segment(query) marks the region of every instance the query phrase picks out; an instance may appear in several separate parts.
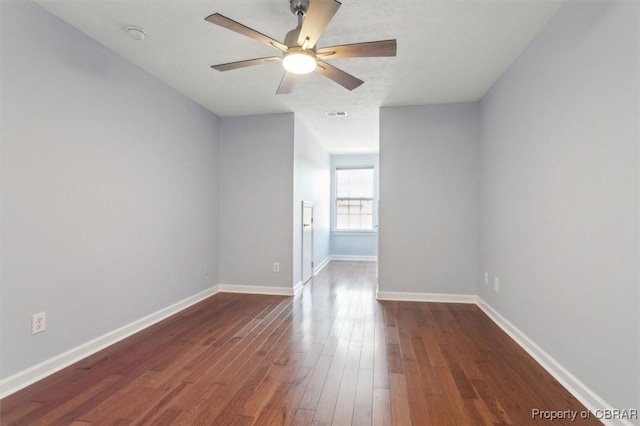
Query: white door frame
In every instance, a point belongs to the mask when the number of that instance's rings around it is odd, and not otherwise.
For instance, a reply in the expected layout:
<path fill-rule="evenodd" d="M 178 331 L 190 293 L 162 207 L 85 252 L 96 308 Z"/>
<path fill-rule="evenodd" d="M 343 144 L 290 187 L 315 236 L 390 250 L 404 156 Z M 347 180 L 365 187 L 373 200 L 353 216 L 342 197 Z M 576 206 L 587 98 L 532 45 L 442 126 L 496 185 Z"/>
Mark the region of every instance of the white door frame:
<path fill-rule="evenodd" d="M 314 202 L 308 201 L 302 201 L 301 218 L 301 263 L 301 280 L 304 285 L 307 282 L 312 278 L 314 274 L 313 249 L 314 231 L 313 230 Z M 309 277 L 305 277 L 305 228 L 308 226 L 312 227 L 311 228 L 310 256 L 311 262 L 311 272 Z M 305 225 L 305 208 L 311 208 L 311 223 Z"/>

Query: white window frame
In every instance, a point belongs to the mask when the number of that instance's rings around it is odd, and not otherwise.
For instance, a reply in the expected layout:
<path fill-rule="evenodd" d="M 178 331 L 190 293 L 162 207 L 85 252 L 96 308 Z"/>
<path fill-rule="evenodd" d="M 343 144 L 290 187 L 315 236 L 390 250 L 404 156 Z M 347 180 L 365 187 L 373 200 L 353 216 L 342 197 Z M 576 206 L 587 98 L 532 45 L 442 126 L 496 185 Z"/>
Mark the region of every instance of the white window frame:
<path fill-rule="evenodd" d="M 338 166 L 333 168 L 333 195 L 332 218 L 333 226 L 332 233 L 340 235 L 350 235 L 376 234 L 376 219 L 375 196 L 376 187 L 375 180 L 375 176 L 376 170 L 374 165 L 360 165 L 356 166 Z M 359 170 L 363 169 L 368 169 L 373 170 L 374 175 L 373 188 L 372 187 L 373 193 L 372 197 L 357 197 L 352 199 L 357 200 L 370 200 L 372 203 L 372 229 L 339 229 L 337 224 L 338 220 L 338 200 L 347 200 L 350 198 L 338 197 L 338 191 L 337 172 L 340 170 Z"/>

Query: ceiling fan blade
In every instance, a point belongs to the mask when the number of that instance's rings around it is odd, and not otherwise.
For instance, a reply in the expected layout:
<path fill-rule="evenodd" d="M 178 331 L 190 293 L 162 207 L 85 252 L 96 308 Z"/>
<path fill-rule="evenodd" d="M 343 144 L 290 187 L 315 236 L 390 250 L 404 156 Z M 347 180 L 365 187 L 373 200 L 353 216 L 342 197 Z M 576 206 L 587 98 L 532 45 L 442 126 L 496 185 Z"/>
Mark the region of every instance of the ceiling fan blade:
<path fill-rule="evenodd" d="M 283 76 L 279 86 L 275 94 L 286 94 L 291 93 L 295 84 L 297 80 L 297 74 L 291 73 L 286 71 Z"/>
<path fill-rule="evenodd" d="M 215 24 L 240 34 L 258 41 L 267 45 L 278 49 L 284 52 L 287 52 L 287 47 L 283 44 L 274 39 L 237 22 L 218 13 L 215 13 L 204 19 L 213 24 Z"/>
<path fill-rule="evenodd" d="M 351 58 L 358 57 L 385 57 L 396 56 L 397 44 L 395 39 L 393 40 L 389 40 L 369 42 L 344 45 L 334 46 L 322 48 L 317 50 L 317 56 L 326 59 Z"/>
<path fill-rule="evenodd" d="M 311 0 L 299 34 L 298 45 L 306 49 L 310 49 L 314 47 L 324 30 L 341 5 L 341 3 L 335 0 Z M 306 45 L 303 43 L 308 40 Z"/>
<path fill-rule="evenodd" d="M 341 85 L 350 91 L 358 87 L 365 82 L 325 62 L 318 60 L 317 65 L 316 71 L 328 78 Z"/>
<path fill-rule="evenodd" d="M 246 67 L 264 64 L 270 62 L 281 61 L 282 58 L 277 56 L 273 56 L 271 57 L 259 58 L 228 63 L 216 65 L 210 67 L 219 71 L 227 71 Z"/>

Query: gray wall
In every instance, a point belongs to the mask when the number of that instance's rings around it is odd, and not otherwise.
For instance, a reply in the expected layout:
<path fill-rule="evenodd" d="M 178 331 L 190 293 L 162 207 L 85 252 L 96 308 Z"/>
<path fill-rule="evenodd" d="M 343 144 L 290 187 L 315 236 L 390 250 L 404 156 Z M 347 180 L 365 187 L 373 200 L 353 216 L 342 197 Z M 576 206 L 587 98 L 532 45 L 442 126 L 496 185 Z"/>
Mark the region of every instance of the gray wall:
<path fill-rule="evenodd" d="M 479 215 L 479 163 L 480 111 L 479 104 L 464 104 L 382 108 L 380 112 L 380 174 L 379 291 L 462 294 L 476 294 L 478 267 Z"/>
<path fill-rule="evenodd" d="M 28 1 L 1 1 L 2 44 L 2 177 L 2 377 L 8 376 L 217 284 L 217 158 L 218 118 Z M 47 312 L 47 331 L 33 336 L 29 333 L 32 313 Z"/>
<path fill-rule="evenodd" d="M 302 201 L 314 201 L 313 250 L 313 257 L 314 265 L 317 266 L 329 257 L 330 223 L 330 156 L 326 151 L 317 141 L 301 121 L 296 117 L 294 133 L 294 161 L 293 165 L 294 181 L 293 212 L 293 285 L 301 281 L 302 273 L 301 245 L 302 239 Z"/>
<path fill-rule="evenodd" d="M 480 283 L 480 294 L 484 299 L 593 390 L 616 408 L 640 407 L 639 338 L 640 334 L 639 299 L 639 129 L 639 2 L 572 2 L 565 6 L 483 100 L 481 270 L 500 277 L 501 289 L 498 293 Z"/>
<path fill-rule="evenodd" d="M 221 118 L 219 179 L 220 183 L 219 236 L 219 283 L 226 284 L 261 286 L 292 287 L 293 265 L 293 207 L 294 114 L 274 114 L 268 115 Z M 272 272 L 272 262 L 280 262 L 280 273 Z"/>
<path fill-rule="evenodd" d="M 331 226 L 332 230 L 331 237 L 331 254 L 334 256 L 359 256 L 370 257 L 377 256 L 378 243 L 377 238 L 377 228 L 372 232 L 353 231 L 353 232 L 335 231 L 335 215 L 336 203 L 335 172 L 336 168 L 361 167 L 374 167 L 374 225 L 378 224 L 379 175 L 379 158 L 377 154 L 355 154 L 351 155 L 331 155 Z"/>

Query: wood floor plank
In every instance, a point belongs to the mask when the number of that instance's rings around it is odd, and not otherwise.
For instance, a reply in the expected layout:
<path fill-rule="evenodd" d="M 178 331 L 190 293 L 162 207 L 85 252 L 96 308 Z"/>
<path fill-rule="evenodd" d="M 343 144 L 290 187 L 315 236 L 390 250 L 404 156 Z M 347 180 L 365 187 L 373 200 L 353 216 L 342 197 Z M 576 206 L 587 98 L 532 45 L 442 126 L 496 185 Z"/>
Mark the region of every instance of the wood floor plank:
<path fill-rule="evenodd" d="M 302 409 L 315 410 L 318 404 L 327 375 L 329 369 L 332 361 L 332 357 L 321 356 L 313 371 L 308 385 L 303 396 L 300 406 Z"/>
<path fill-rule="evenodd" d="M 53 423 L 63 424 L 72 422 L 87 404 L 91 404 L 93 401 L 102 399 L 111 392 L 113 386 L 123 379 L 119 376 L 110 376 L 96 383 L 90 388 L 48 411 L 42 416 L 38 415 L 37 411 L 30 414 L 17 420 L 17 423 L 28 424 L 55 424 Z"/>
<path fill-rule="evenodd" d="M 459 304 L 376 301 L 375 265 L 367 262 L 331 262 L 294 297 L 219 293 L 46 378 L 0 401 L 0 425 L 36 424 L 183 425 L 203 424 L 266 425 L 463 425 L 488 424 L 519 425 L 532 424 L 531 408 L 580 411 L 586 409 L 476 306 Z M 593 416 L 571 424 L 600 424 Z"/>
<path fill-rule="evenodd" d="M 389 373 L 403 373 L 402 357 L 400 348 L 400 344 L 392 344 L 390 343 L 386 345 L 387 363 Z"/>
<path fill-rule="evenodd" d="M 475 399 L 478 397 L 471 383 L 467 377 L 459 362 L 449 350 L 447 347 L 440 349 L 443 355 L 447 360 L 449 373 L 455 384 L 457 391 L 462 399 Z"/>
<path fill-rule="evenodd" d="M 406 381 L 408 399 L 411 418 L 415 425 L 433 424 L 429 414 L 428 405 L 423 403 L 424 395 L 428 395 L 429 392 L 425 382 L 421 378 L 419 367 L 415 360 L 405 359 L 403 363 Z"/>
<path fill-rule="evenodd" d="M 442 396 L 444 391 L 443 391 L 442 386 L 435 374 L 434 368 L 423 341 L 419 336 L 414 336 L 412 339 L 412 344 L 420 374 L 420 379 L 423 382 L 426 395 L 433 396 Z"/>
<path fill-rule="evenodd" d="M 373 408 L 373 369 L 367 368 L 362 368 L 362 361 L 358 373 L 355 397 L 353 411 L 353 426 L 369 426 L 372 424 Z"/>
<path fill-rule="evenodd" d="M 349 425 L 353 423 L 353 417 L 357 383 L 358 381 L 359 363 L 361 346 L 361 342 L 357 341 L 353 341 L 350 345 L 344 370 L 341 380 L 340 387 L 337 397 L 337 402 L 335 408 L 332 422 L 336 425 Z"/>
<path fill-rule="evenodd" d="M 373 401 L 372 405 L 373 411 L 372 426 L 386 426 L 391 425 L 391 410 L 390 393 L 389 389 L 374 388 L 373 393 Z"/>
<path fill-rule="evenodd" d="M 408 399 L 405 375 L 397 373 L 390 373 L 390 389 L 389 393 L 391 409 L 391 425 L 398 426 L 413 425 L 411 416 Z"/>
<path fill-rule="evenodd" d="M 333 377 L 330 376 L 326 378 L 320 398 L 316 407 L 314 418 L 314 424 L 318 423 L 323 424 L 331 424 L 337 401 L 338 394 L 341 383 L 341 378 Z"/>
<path fill-rule="evenodd" d="M 464 401 L 457 387 L 452 373 L 449 369 L 442 367 L 436 367 L 435 369 L 436 375 L 444 390 L 444 397 L 448 404 L 451 417 L 454 421 L 453 424 L 470 424 L 471 422 L 467 412 L 464 407 Z"/>
<path fill-rule="evenodd" d="M 374 387 L 381 389 L 389 389 L 389 375 L 388 364 L 386 334 L 386 328 L 384 324 L 384 315 L 381 307 L 377 308 L 375 316 L 374 343 Z"/>
<path fill-rule="evenodd" d="M 255 424 L 290 424 L 294 421 L 296 412 L 299 406 L 304 390 L 308 384 L 311 376 L 311 368 L 303 367 L 298 369 L 294 380 L 285 383 L 279 382 L 275 386 L 271 386 L 271 390 L 260 407 L 255 416 Z M 215 420 L 220 422 L 221 418 Z"/>
<path fill-rule="evenodd" d="M 292 423 L 295 426 L 307 426 L 312 424 L 313 418 L 315 414 L 314 410 L 303 409 L 301 408 L 296 411 L 296 413 Z"/>
<path fill-rule="evenodd" d="M 16 424 L 20 418 L 24 417 L 35 411 L 39 410 L 43 407 L 44 403 L 29 401 L 25 401 L 24 403 L 8 408 L 4 406 L 0 406 L 0 417 L 2 421 L 2 424 Z"/>

